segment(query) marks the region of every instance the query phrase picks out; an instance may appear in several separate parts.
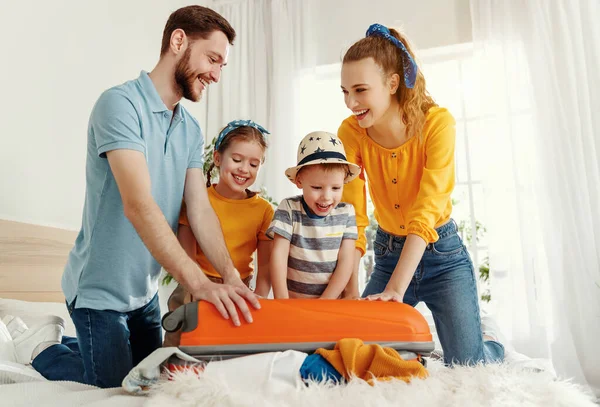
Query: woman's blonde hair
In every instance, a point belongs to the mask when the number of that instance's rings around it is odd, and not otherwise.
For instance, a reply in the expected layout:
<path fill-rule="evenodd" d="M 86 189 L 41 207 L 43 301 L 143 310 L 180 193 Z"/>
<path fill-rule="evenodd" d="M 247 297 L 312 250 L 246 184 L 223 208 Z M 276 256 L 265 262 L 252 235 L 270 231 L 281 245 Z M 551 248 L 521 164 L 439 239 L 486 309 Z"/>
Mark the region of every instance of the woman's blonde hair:
<path fill-rule="evenodd" d="M 402 110 L 402 120 L 405 125 L 408 137 L 418 136 L 420 141 L 427 113 L 430 108 L 437 105 L 427 90 L 425 79 L 419 68 L 413 88 L 407 88 L 404 81 L 403 60 L 403 52 L 389 40 L 379 36 L 368 36 L 358 41 L 350 47 L 344 56 L 343 63 L 353 62 L 369 58 L 373 58 L 375 62 L 383 71 L 386 76 L 396 73 L 400 76 L 399 87 L 396 96 Z M 390 27 L 390 33 L 403 43 L 410 55 L 415 59 L 414 54 L 406 37 Z"/>

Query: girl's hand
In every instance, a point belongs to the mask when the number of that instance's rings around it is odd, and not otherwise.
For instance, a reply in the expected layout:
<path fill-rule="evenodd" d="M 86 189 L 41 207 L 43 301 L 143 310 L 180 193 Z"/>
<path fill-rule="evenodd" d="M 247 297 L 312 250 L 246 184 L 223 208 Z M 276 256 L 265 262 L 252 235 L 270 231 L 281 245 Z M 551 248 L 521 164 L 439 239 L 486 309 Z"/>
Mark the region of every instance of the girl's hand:
<path fill-rule="evenodd" d="M 389 301 L 402 303 L 403 301 L 404 294 L 391 289 L 386 288 L 382 293 L 370 295 L 363 300 L 374 301 Z"/>

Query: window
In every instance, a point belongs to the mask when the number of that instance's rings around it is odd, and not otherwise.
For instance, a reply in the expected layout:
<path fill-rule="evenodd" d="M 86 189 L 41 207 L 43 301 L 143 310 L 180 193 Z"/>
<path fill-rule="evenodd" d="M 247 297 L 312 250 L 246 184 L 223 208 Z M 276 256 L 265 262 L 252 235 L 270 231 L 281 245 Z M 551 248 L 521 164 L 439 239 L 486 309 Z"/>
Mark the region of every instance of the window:
<path fill-rule="evenodd" d="M 482 178 L 486 162 L 482 133 L 486 120 L 485 105 L 480 102 L 479 77 L 470 43 L 453 46 L 426 50 L 419 52 L 420 65 L 426 79 L 428 89 L 438 104 L 449 109 L 456 120 L 456 186 L 453 195 L 454 210 L 453 217 L 459 226 L 460 232 L 476 267 L 484 278 L 489 270 L 488 263 Z M 343 101 L 343 95 L 340 89 L 340 63 L 321 67 L 300 79 L 300 105 L 302 109 L 301 135 L 317 129 L 336 133 L 340 124 L 350 113 Z M 360 278 L 360 288 L 363 289 L 373 266 L 373 256 L 371 248 L 363 259 Z M 480 293 L 485 300 L 489 294 L 489 288 L 485 279 L 480 279 Z M 374 235 L 374 225 L 369 228 L 367 237 Z"/>

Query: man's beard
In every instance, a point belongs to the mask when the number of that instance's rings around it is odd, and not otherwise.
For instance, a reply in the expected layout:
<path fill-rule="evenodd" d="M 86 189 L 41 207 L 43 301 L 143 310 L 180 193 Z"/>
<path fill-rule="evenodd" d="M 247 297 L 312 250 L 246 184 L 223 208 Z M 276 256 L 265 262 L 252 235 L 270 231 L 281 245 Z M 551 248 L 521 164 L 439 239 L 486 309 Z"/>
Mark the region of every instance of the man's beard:
<path fill-rule="evenodd" d="M 191 49 L 187 48 L 182 57 L 176 66 L 174 78 L 176 83 L 180 89 L 183 98 L 187 99 L 194 102 L 198 102 L 201 97 L 201 93 L 195 93 L 194 90 L 195 81 L 198 80 L 198 76 L 189 68 L 189 64 Z"/>

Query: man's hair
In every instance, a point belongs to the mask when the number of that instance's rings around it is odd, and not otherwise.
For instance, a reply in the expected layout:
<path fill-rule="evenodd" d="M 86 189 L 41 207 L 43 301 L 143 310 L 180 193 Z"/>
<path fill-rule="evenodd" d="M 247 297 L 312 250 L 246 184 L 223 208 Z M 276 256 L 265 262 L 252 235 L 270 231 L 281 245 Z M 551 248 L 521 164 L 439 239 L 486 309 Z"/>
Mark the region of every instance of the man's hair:
<path fill-rule="evenodd" d="M 193 5 L 181 8 L 173 12 L 170 16 L 165 26 L 163 33 L 161 51 L 161 56 L 165 54 L 169 48 L 171 35 L 177 29 L 182 29 L 188 37 L 194 40 L 201 38 L 206 39 L 215 31 L 222 31 L 225 35 L 232 46 L 236 36 L 236 32 L 226 19 L 218 13 L 211 9 L 201 6 Z"/>

